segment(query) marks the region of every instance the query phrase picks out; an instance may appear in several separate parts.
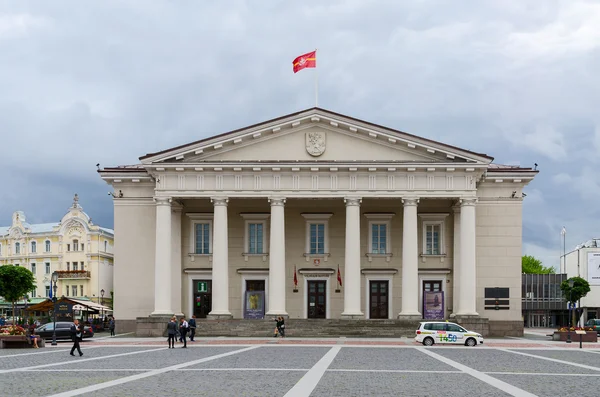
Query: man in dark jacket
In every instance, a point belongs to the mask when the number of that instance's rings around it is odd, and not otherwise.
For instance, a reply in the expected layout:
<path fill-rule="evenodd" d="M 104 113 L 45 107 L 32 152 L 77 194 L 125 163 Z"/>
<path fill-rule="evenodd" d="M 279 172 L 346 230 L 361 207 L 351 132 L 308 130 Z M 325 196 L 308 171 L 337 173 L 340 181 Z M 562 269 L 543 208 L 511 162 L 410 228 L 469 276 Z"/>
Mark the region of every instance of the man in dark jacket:
<path fill-rule="evenodd" d="M 190 341 L 193 342 L 194 340 L 196 329 L 196 317 L 194 314 L 188 322 L 190 330 Z"/>
<path fill-rule="evenodd" d="M 76 348 L 80 356 L 84 355 L 83 354 L 81 350 L 79 342 L 83 335 L 83 326 L 80 325 L 78 319 L 75 319 L 73 324 L 72 324 L 70 328 L 71 338 L 74 343 L 72 348 L 70 352 L 70 355 L 74 356 L 74 352 Z"/>

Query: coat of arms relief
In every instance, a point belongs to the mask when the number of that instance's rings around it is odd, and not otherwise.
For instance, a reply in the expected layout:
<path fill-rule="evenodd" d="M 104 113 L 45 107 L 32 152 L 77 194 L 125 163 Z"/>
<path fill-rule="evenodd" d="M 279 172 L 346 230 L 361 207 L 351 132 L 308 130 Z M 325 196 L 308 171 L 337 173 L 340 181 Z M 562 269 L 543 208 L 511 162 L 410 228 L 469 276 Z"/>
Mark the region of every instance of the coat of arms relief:
<path fill-rule="evenodd" d="M 308 153 L 312 156 L 316 157 L 322 155 L 326 148 L 326 136 L 324 132 L 318 132 L 314 131 L 312 132 L 307 132 L 305 137 L 306 141 L 306 149 Z"/>

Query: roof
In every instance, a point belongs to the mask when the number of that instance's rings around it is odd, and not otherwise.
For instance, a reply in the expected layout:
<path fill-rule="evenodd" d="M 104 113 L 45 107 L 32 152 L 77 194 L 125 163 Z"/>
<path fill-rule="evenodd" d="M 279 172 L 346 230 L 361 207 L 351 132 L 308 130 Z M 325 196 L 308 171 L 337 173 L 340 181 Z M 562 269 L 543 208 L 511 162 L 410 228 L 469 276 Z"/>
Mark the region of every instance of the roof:
<path fill-rule="evenodd" d="M 244 130 L 254 128 L 291 117 L 299 115 L 308 111 L 315 110 L 326 113 L 333 116 L 341 117 L 377 128 L 383 129 L 394 133 L 401 134 L 428 142 L 443 146 L 475 155 L 485 157 L 493 161 L 493 157 L 484 154 L 471 151 L 461 148 L 411 134 L 373 123 L 348 116 L 321 108 L 313 107 L 265 121 L 255 124 L 206 138 L 157 152 L 147 154 L 139 158 L 141 160 L 151 157 L 202 143 L 211 140 L 228 136 Z"/>
<path fill-rule="evenodd" d="M 112 229 L 104 228 L 100 227 L 100 231 L 101 230 L 110 234 L 114 235 L 114 230 Z"/>

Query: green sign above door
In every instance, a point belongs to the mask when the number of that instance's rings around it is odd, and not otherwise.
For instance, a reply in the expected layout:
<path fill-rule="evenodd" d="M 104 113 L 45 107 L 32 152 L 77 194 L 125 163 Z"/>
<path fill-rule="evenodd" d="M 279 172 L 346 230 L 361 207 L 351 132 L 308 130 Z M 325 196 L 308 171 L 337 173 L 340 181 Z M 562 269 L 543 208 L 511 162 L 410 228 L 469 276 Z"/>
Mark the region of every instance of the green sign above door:
<path fill-rule="evenodd" d="M 198 292 L 208 292 L 208 283 L 205 281 L 202 281 L 198 282 Z"/>

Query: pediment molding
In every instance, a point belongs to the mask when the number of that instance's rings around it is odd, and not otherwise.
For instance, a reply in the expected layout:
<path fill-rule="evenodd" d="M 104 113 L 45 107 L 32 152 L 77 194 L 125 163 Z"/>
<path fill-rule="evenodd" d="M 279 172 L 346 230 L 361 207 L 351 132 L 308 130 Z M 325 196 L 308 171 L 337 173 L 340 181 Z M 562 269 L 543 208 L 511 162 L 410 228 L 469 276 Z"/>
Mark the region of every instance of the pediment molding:
<path fill-rule="evenodd" d="M 396 148 L 402 151 L 412 151 L 426 158 L 449 162 L 481 164 L 490 164 L 492 157 L 471 152 L 455 147 L 362 121 L 321 109 L 315 108 L 288 116 L 202 140 L 197 142 L 142 157 L 142 164 L 147 165 L 161 163 L 188 163 L 193 156 L 194 161 L 204 160 L 224 151 L 237 149 L 249 145 L 258 144 L 262 141 L 297 132 L 307 128 L 318 126 L 328 131 L 344 134 Z"/>

